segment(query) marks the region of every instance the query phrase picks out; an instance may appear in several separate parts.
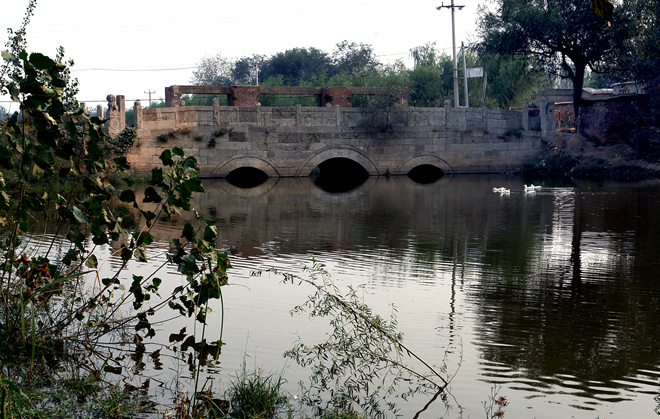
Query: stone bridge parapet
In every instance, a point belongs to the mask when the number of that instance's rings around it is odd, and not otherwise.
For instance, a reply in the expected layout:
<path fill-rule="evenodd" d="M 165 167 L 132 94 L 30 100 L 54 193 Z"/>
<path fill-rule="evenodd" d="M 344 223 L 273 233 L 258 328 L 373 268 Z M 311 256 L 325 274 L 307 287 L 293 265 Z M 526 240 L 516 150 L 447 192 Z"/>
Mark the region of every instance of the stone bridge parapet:
<path fill-rule="evenodd" d="M 139 101 L 134 104 L 135 125 L 138 131 L 138 139 L 127 157 L 136 171 L 149 171 L 160 163 L 158 157 L 164 149 L 179 146 L 198 159 L 203 177 L 224 177 L 236 168 L 249 167 L 261 170 L 271 177 L 306 176 L 323 161 L 334 158 L 347 158 L 359 163 L 372 175 L 402 175 L 419 165 L 434 165 L 447 174 L 468 173 L 502 173 L 517 169 L 525 161 L 542 154 L 555 132 L 555 122 L 552 102 L 541 102 L 541 116 L 531 117 L 526 106 L 522 112 L 481 108 L 424 108 L 402 107 L 382 108 L 300 107 L 220 106 L 216 99 L 213 106 L 178 106 L 143 110 Z"/>

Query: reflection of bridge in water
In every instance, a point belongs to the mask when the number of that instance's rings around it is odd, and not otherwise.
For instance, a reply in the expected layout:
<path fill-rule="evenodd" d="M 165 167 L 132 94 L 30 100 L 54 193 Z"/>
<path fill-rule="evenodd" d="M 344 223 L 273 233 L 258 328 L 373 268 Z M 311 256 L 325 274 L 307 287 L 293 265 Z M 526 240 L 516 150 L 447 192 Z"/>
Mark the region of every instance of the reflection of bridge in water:
<path fill-rule="evenodd" d="M 507 172 L 519 167 L 524 161 L 540 155 L 545 149 L 545 143 L 555 131 L 551 104 L 543 102 L 541 116 L 531 116 L 526 107 L 521 111 L 508 111 L 483 108 L 414 108 L 405 106 L 405 99 L 397 100 L 398 106 L 389 107 L 351 108 L 346 98 L 354 93 L 337 90 L 346 88 L 308 88 L 318 90 L 324 107 L 275 107 L 247 106 L 235 97 L 232 103 L 237 106 L 220 106 L 216 98 L 213 106 L 183 106 L 177 97 L 170 98 L 171 108 L 143 109 L 139 101 L 134 104 L 135 125 L 138 129 L 139 146 L 131 150 L 129 160 L 136 171 L 147 171 L 159 163 L 158 157 L 164 148 L 179 146 L 199 160 L 202 177 L 225 177 L 235 170 L 248 168 L 259 171 L 270 177 L 292 177 L 307 176 L 324 164 L 340 163 L 335 169 L 338 173 L 352 170 L 351 165 L 358 166 L 365 176 L 404 175 L 416 168 L 427 168 L 448 174 L 463 173 L 490 173 Z M 249 90 L 248 100 L 256 101 L 260 94 L 277 94 L 266 90 L 254 90 L 260 86 L 236 86 L 221 94 L 238 95 L 232 91 Z"/>

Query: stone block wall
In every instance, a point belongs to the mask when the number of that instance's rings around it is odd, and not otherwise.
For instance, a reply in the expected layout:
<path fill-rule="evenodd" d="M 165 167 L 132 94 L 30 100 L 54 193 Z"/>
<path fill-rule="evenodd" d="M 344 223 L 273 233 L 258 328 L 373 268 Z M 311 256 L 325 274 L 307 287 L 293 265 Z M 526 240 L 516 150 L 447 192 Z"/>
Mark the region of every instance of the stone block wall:
<path fill-rule="evenodd" d="M 142 109 L 138 101 L 134 107 L 138 132 L 138 145 L 134 146 L 127 157 L 136 171 L 148 171 L 160 162 L 158 157 L 164 149 L 179 146 L 198 159 L 203 177 L 223 177 L 236 168 L 247 166 L 257 168 L 272 177 L 306 176 L 320 163 L 330 158 L 341 157 L 349 158 L 359 163 L 372 175 L 382 175 L 387 171 L 394 175 L 405 174 L 414 167 L 423 164 L 435 165 L 447 173 L 484 173 L 507 172 L 518 167 L 525 161 L 544 152 L 553 119 L 550 103 L 545 105 L 547 115 L 535 119 L 524 112 L 473 108 L 421 108 L 399 107 L 376 109 L 347 108 L 339 106 L 314 108 L 304 107 L 219 106 L 216 100 L 213 106 L 180 106 L 168 108 Z"/>

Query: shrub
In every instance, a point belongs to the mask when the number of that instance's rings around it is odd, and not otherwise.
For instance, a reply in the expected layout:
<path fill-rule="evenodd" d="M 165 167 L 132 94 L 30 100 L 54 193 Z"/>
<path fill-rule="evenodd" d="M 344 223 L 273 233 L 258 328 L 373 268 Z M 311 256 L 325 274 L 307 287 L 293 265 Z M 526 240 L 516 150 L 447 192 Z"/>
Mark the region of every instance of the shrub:
<path fill-rule="evenodd" d="M 216 138 L 220 137 L 229 133 L 233 131 L 233 130 L 229 128 L 223 127 L 218 130 L 214 131 L 213 136 Z"/>
<path fill-rule="evenodd" d="M 77 367 L 89 367 L 88 358 L 114 359 L 104 350 L 119 341 L 133 340 L 136 352 L 144 351 L 141 333 L 150 336 L 153 331 L 148 319 L 160 307 L 169 307 L 181 315 L 205 324 L 209 300 L 221 298 L 221 287 L 227 283 L 226 271 L 230 266 L 226 254 L 215 251 L 216 229 L 213 222 L 196 218 L 184 224 L 181 233 L 174 235 L 168 260 L 183 277 L 183 283 L 156 305 L 150 306 L 150 297 L 157 294 L 162 281 L 156 275 L 162 266 L 142 277 L 128 270 L 129 263 L 146 262 L 152 256 L 148 247 L 155 238 L 149 233 L 158 220 L 193 211 L 192 195 L 204 191 L 198 173 L 198 163 L 179 147 L 164 150 L 160 156 L 162 167 L 153 169 L 142 199 L 136 197 L 127 159 L 123 156 L 110 159 L 102 147 L 105 140 L 101 119 L 89 116 L 81 109 L 66 110 L 62 91 L 68 80 L 67 66 L 42 54 L 21 52 L 16 55 L 5 51 L 3 55 L 9 69 L 5 87 L 20 104 L 22 115 L 15 113 L 0 128 L 0 171 L 10 172 L 18 180 L 15 191 L 7 188 L 0 173 L 0 354 L 3 374 L 24 380 L 14 384 L 0 376 L 0 393 L 3 397 L 2 418 L 5 414 L 4 398 L 9 388 L 19 404 L 11 405 L 8 417 L 26 416 L 20 412 L 21 406 L 31 406 L 30 398 L 25 397 L 19 387 L 36 381 L 36 371 L 41 371 L 57 381 L 59 370 L 51 365 L 53 360 L 83 360 Z M 118 263 L 109 271 L 99 269 L 98 247 L 117 243 Z M 64 185 L 68 190 L 61 193 L 45 193 L 34 185 L 42 179 Z M 134 208 L 143 222 L 143 228 L 129 231 L 129 208 Z M 42 222 L 47 222 L 57 234 L 41 232 Z M 124 182 L 119 192 L 111 181 L 111 175 Z M 83 385 L 83 391 L 93 397 L 97 387 Z"/>
<path fill-rule="evenodd" d="M 137 129 L 131 127 L 127 127 L 119 133 L 116 138 L 108 138 L 106 142 L 107 146 L 107 151 L 117 154 L 123 154 L 127 152 L 133 145 L 137 137 Z"/>
<path fill-rule="evenodd" d="M 227 395 L 231 406 L 229 416 L 235 418 L 273 418 L 277 415 L 278 408 L 286 403 L 287 399 L 283 394 L 281 388 L 285 381 L 281 376 L 276 377 L 272 375 L 264 375 L 262 371 L 258 369 L 253 372 L 248 372 L 244 361 L 241 371 L 236 373 L 236 377 L 231 382 Z"/>

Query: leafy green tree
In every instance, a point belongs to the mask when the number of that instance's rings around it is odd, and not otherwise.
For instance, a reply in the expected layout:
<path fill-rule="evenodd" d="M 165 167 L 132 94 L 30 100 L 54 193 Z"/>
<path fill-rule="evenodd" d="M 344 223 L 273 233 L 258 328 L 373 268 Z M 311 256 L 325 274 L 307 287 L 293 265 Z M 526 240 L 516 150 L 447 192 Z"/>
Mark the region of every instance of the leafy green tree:
<path fill-rule="evenodd" d="M 334 69 L 332 73 L 337 74 L 359 75 L 371 69 L 377 68 L 380 64 L 371 45 L 361 43 L 349 42 L 345 40 L 335 46 L 336 47 L 332 54 L 332 60 Z"/>
<path fill-rule="evenodd" d="M 202 58 L 191 76 L 190 83 L 194 85 L 207 86 L 213 86 L 232 85 L 232 70 L 233 64 L 231 60 L 222 56 L 219 52 L 214 56 L 204 56 Z"/>
<path fill-rule="evenodd" d="M 327 53 L 313 47 L 308 48 L 295 48 L 273 55 L 265 64 L 262 75 L 266 79 L 278 75 L 282 76 L 283 85 L 288 86 L 297 86 L 301 85 L 305 82 L 310 82 L 315 81 L 321 77 L 330 75 L 332 66 L 332 61 Z"/>
<path fill-rule="evenodd" d="M 505 109 L 512 107 L 519 107 L 531 101 L 532 96 L 536 93 L 547 89 L 549 80 L 545 73 L 541 69 L 528 59 L 498 54 L 494 55 L 484 55 L 479 59 L 484 62 L 488 80 L 485 103 L 487 107 Z"/>
<path fill-rule="evenodd" d="M 259 75 L 264 66 L 266 58 L 264 55 L 253 54 L 251 57 L 245 56 L 237 60 L 234 64 L 231 73 L 231 77 L 235 84 L 244 85 L 256 85 L 259 79 Z"/>
<path fill-rule="evenodd" d="M 606 62 L 614 58 L 614 39 L 623 35 L 622 31 L 616 31 L 604 25 L 602 19 L 592 11 L 590 3 L 584 0 L 531 0 L 527 1 L 509 0 L 495 0 L 495 9 L 482 7 L 479 14 L 478 31 L 481 38 L 480 50 L 485 52 L 535 58 L 546 70 L 549 74 L 557 74 L 572 81 L 574 90 L 573 103 L 575 114 L 578 115 L 586 68 L 596 72 L 602 71 Z M 614 7 L 613 23 L 624 30 L 627 25 L 621 12 L 622 6 Z"/>
<path fill-rule="evenodd" d="M 623 81 L 637 81 L 644 84 L 649 95 L 649 110 L 644 111 L 641 116 L 640 122 L 656 125 L 660 124 L 660 79 L 658 69 L 660 65 L 660 0 L 631 0 L 624 3 L 624 12 L 630 21 L 635 21 L 635 25 L 630 25 L 630 36 L 617 38 L 620 53 L 616 56 L 617 60 L 612 65 L 614 74 Z"/>
<path fill-rule="evenodd" d="M 426 45 L 413 48 L 410 51 L 410 56 L 413 60 L 414 65 L 413 70 L 409 72 L 408 78 L 409 82 L 408 86 L 409 90 L 409 104 L 412 106 L 429 107 L 436 106 L 443 106 L 444 100 L 449 99 L 453 92 L 453 82 L 452 75 L 453 63 L 451 57 L 438 51 L 434 43 L 427 43 Z"/>

